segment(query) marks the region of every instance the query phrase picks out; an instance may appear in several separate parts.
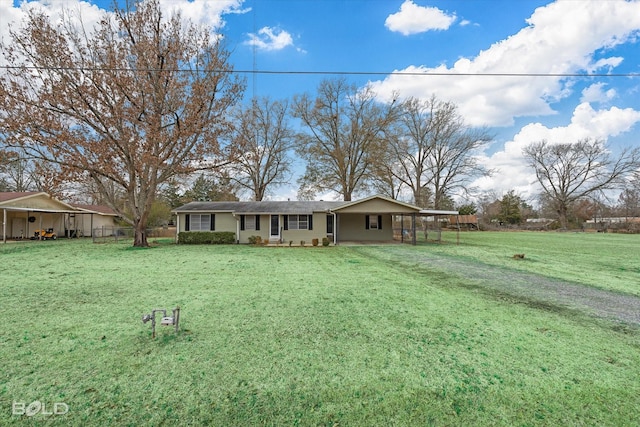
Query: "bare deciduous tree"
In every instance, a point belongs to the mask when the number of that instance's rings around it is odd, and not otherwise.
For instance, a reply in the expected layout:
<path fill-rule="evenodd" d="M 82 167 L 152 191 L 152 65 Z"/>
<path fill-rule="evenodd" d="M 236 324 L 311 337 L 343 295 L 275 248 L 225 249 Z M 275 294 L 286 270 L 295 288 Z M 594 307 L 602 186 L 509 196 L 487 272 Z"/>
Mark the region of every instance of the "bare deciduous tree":
<path fill-rule="evenodd" d="M 465 124 L 463 118 L 458 114 L 456 105 L 445 103 L 437 110 L 436 131 L 431 142 L 431 149 L 426 161 L 426 171 L 431 180 L 430 184 L 433 194 L 433 209 L 444 209 L 450 194 L 458 189 L 468 193 L 471 189 L 467 186 L 473 179 L 483 176 L 488 176 L 493 173 L 480 163 L 477 152 L 494 137 L 485 128 L 470 128 Z"/>
<path fill-rule="evenodd" d="M 388 150 L 384 150 L 384 144 L 380 147 L 380 151 L 375 156 L 375 161 L 372 165 L 372 171 L 369 178 L 369 185 L 375 192 L 393 199 L 399 200 L 402 196 L 405 185 L 403 181 L 398 178 L 402 173 L 401 166 L 394 162 Z"/>
<path fill-rule="evenodd" d="M 298 155 L 307 161 L 306 172 L 300 181 L 301 187 L 300 198 L 309 198 L 317 192 L 332 191 L 341 195 L 345 201 L 350 201 L 354 193 L 362 187 L 370 172 L 376 150 L 375 146 L 383 140 L 388 127 L 395 118 L 398 106 L 395 101 L 389 104 L 381 104 L 376 101 L 374 92 L 368 87 L 359 89 L 342 78 L 321 81 L 315 98 L 307 94 L 294 97 L 293 108 L 293 116 L 299 118 L 308 131 L 300 136 L 300 144 L 297 148 Z"/>
<path fill-rule="evenodd" d="M 409 98 L 402 103 L 401 113 L 392 133 L 384 148 L 384 152 L 377 156 L 374 179 L 384 176 L 392 175 L 411 191 L 415 205 L 426 207 L 430 204 L 436 209 L 442 209 L 451 191 L 463 186 L 473 178 L 490 173 L 476 159 L 477 150 L 491 138 L 487 131 L 468 128 L 458 113 L 456 104 L 441 101 L 434 97 L 427 100 Z"/>
<path fill-rule="evenodd" d="M 85 31 L 82 22 L 68 14 L 61 23 L 53 23 L 41 12 L 31 9 L 22 30 L 12 31 L 10 41 L 1 46 L 2 54 L 10 67 L 0 80 L 0 124 L 10 145 L 19 146 L 31 156 L 57 165 L 60 177 L 71 179 L 90 179 L 105 197 L 105 201 L 135 228 L 134 246 L 147 246 L 145 227 L 152 205 L 161 184 L 176 176 L 214 165 L 220 152 L 218 137 L 229 128 L 224 112 L 237 102 L 243 90 L 243 83 L 233 76 L 228 61 L 229 54 L 211 30 L 184 21 L 178 13 L 164 18 L 158 0 L 125 2 L 126 7 L 104 15 L 94 31 Z M 108 187 L 111 183 L 122 190 L 125 206 L 113 199 Z"/>
<path fill-rule="evenodd" d="M 620 195 L 618 200 L 620 209 L 625 217 L 636 217 L 640 215 L 640 189 L 631 186 L 624 189 Z"/>
<path fill-rule="evenodd" d="M 623 186 L 626 178 L 640 167 L 640 148 L 622 150 L 619 156 L 613 158 L 603 141 L 587 138 L 574 143 L 552 144 L 543 140 L 524 147 L 523 152 L 530 165 L 535 171 L 537 179 L 542 187 L 544 193 L 552 201 L 562 227 L 566 228 L 568 224 L 568 214 L 572 204 L 577 201 L 607 190 Z"/>
<path fill-rule="evenodd" d="M 254 100 L 248 108 L 240 110 L 236 115 L 236 126 L 232 135 L 232 143 L 237 154 L 234 161 L 230 166 L 231 176 L 239 185 L 252 193 L 252 199 L 261 202 L 271 189 L 288 182 L 292 160 L 290 156 L 295 134 L 288 122 L 288 101 L 271 101 L 268 97 Z"/>
<path fill-rule="evenodd" d="M 14 191 L 19 192 L 32 191 L 36 189 L 36 184 L 35 165 L 32 159 L 28 159 L 19 151 L 10 150 L 0 154 L 0 175 L 5 183 L 6 191 Z"/>

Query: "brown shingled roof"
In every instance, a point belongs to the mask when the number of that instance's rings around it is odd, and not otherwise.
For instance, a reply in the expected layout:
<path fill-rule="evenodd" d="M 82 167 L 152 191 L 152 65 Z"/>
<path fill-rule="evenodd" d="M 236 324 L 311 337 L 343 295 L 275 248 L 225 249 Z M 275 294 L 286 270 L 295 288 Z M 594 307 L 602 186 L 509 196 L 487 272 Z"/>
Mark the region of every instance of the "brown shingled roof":
<path fill-rule="evenodd" d="M 70 205 L 78 209 L 95 212 L 100 214 L 107 215 L 117 215 L 117 213 L 111 208 L 107 206 L 103 205 L 92 205 L 72 203 Z"/>
<path fill-rule="evenodd" d="M 40 194 L 40 192 L 0 192 L 0 202 L 3 202 L 33 195 Z"/>

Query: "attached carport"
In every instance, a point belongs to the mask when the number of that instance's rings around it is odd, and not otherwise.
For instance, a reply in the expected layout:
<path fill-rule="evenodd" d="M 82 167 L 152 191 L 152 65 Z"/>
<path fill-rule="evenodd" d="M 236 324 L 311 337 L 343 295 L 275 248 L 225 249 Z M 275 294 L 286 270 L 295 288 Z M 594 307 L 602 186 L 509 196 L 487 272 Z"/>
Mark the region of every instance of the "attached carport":
<path fill-rule="evenodd" d="M 372 196 L 364 199 L 352 202 L 348 202 L 330 210 L 335 218 L 334 244 L 351 241 L 362 242 L 389 242 L 394 240 L 393 216 L 409 216 L 412 220 L 412 244 L 416 244 L 415 237 L 416 216 L 421 212 L 419 207 L 382 196 Z"/>

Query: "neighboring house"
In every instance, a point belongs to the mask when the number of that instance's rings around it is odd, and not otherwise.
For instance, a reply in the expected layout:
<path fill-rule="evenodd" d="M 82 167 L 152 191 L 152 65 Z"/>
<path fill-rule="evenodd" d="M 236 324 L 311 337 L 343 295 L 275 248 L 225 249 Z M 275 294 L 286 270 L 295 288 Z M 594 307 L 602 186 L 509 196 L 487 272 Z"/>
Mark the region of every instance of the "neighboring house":
<path fill-rule="evenodd" d="M 108 229 L 110 233 L 117 226 L 116 221 L 118 217 L 117 213 L 110 207 L 102 205 L 90 205 L 73 203 L 71 204 L 78 212 L 69 216 L 68 230 L 73 230 L 78 237 L 85 236 L 93 236 L 93 230 L 100 229 Z M 100 233 L 101 237 L 106 234 L 103 230 Z"/>
<path fill-rule="evenodd" d="M 76 205 L 68 204 L 58 200 L 44 192 L 0 192 L 0 213 L 2 220 L 2 240 L 11 239 L 31 238 L 37 230 L 45 230 L 52 229 L 59 237 L 68 236 L 92 236 L 92 230 L 98 227 L 107 225 L 113 227 L 117 215 L 108 208 L 98 206 Z"/>
<path fill-rule="evenodd" d="M 251 236 L 258 236 L 272 243 L 281 242 L 293 242 L 297 245 L 301 240 L 309 243 L 315 238 L 320 239 L 327 237 L 335 244 L 348 241 L 371 242 L 393 241 L 394 237 L 393 220 L 395 216 L 410 216 L 413 229 L 407 234 L 415 237 L 415 218 L 423 212 L 419 207 L 381 196 L 373 196 L 357 201 L 270 201 L 248 202 L 192 202 L 173 210 L 177 217 L 177 233 L 192 231 L 223 231 L 235 233 L 237 243 L 248 243 Z M 405 233 L 396 233 L 402 239 Z"/>

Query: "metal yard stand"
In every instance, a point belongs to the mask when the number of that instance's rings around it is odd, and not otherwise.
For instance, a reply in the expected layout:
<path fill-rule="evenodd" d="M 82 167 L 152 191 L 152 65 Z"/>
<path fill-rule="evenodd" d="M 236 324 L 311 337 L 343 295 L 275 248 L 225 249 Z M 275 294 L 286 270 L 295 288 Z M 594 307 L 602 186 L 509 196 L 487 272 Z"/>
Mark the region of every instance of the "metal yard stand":
<path fill-rule="evenodd" d="M 143 315 L 142 320 L 143 323 L 148 323 L 146 322 L 151 321 L 152 329 L 152 338 L 155 338 L 156 334 L 155 328 L 156 324 L 156 313 L 162 313 L 162 317 L 160 321 L 160 325 L 165 326 L 175 326 L 175 333 L 178 333 L 179 329 L 180 308 L 178 305 L 173 311 L 173 316 L 169 317 L 166 309 L 156 309 L 152 310 L 151 314 Z"/>

